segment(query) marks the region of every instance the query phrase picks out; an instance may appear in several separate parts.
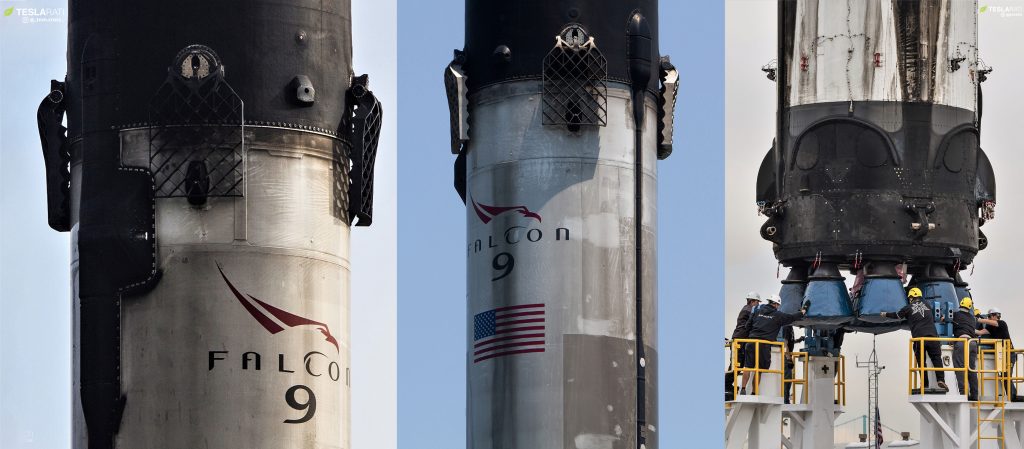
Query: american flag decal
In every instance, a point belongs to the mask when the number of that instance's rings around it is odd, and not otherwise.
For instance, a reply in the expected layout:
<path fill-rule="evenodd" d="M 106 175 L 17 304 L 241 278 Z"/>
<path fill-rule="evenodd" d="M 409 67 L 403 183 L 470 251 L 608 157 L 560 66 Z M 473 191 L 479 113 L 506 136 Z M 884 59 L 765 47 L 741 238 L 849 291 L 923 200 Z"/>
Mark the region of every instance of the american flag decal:
<path fill-rule="evenodd" d="M 476 314 L 474 318 L 474 363 L 494 358 L 519 354 L 544 352 L 545 336 L 545 304 L 528 304 L 497 308 Z"/>

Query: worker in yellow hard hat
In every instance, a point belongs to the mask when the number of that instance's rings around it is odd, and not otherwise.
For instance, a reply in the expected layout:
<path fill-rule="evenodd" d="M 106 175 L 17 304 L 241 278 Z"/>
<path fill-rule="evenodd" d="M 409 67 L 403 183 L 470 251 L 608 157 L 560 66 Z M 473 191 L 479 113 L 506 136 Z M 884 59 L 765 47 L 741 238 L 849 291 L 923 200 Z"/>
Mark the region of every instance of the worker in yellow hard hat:
<path fill-rule="evenodd" d="M 884 317 L 895 319 L 903 319 L 907 322 L 912 338 L 938 337 L 934 322 L 934 316 L 932 308 L 922 298 L 922 291 L 915 286 L 908 291 L 908 304 L 897 312 L 884 312 L 880 314 Z M 940 342 L 932 340 L 913 344 L 914 358 L 918 366 L 925 366 L 922 350 L 926 353 L 934 368 L 939 368 L 943 367 Z M 936 379 L 939 388 L 948 391 L 948 386 L 946 385 L 943 371 L 934 371 Z M 929 376 L 924 376 L 924 387 L 928 388 Z"/>
<path fill-rule="evenodd" d="M 973 300 L 969 297 L 965 297 L 960 300 L 958 309 L 953 315 L 953 337 L 964 339 L 968 342 L 967 353 L 969 359 L 968 388 L 967 395 L 969 401 L 976 401 L 978 397 L 976 365 L 978 347 L 977 342 L 977 319 L 973 313 Z M 952 357 L 954 367 L 961 370 L 964 366 L 964 341 L 956 341 L 954 345 L 954 351 Z M 956 371 L 958 382 L 959 393 L 964 395 L 964 378 L 962 371 Z"/>

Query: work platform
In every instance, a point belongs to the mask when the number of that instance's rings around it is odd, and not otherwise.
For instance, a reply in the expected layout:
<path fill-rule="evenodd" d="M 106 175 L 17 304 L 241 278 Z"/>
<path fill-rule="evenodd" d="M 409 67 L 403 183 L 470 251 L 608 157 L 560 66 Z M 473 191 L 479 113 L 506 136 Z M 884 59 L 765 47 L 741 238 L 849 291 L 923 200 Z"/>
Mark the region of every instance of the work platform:
<path fill-rule="evenodd" d="M 1016 350 L 1004 341 L 986 339 L 920 338 L 910 340 L 907 400 L 920 414 L 920 447 L 939 449 L 1024 449 L 1024 402 L 1015 402 L 1012 394 L 1024 380 L 1024 372 L 1014 361 L 1024 350 Z M 735 374 L 732 399 L 726 402 L 726 449 L 805 449 L 834 447 L 834 427 L 836 420 L 844 411 L 846 399 L 845 357 L 812 356 L 802 352 L 786 352 L 782 343 L 751 340 L 735 340 L 729 343 L 732 355 L 730 366 Z M 742 368 L 735 355 L 738 347 L 747 343 L 758 345 L 757 354 L 762 350 L 771 351 L 770 367 Z M 913 345 L 923 345 L 928 341 L 938 341 L 941 345 L 943 366 L 934 367 L 920 350 L 922 361 L 914 360 Z M 935 372 L 943 371 L 948 391 L 938 390 Z M 972 375 L 977 377 L 977 392 L 970 392 L 969 380 Z M 969 348 L 973 344 L 979 347 L 972 367 Z M 963 368 L 954 367 L 953 357 L 964 357 Z M 960 393 L 958 376 L 966 376 L 964 394 Z M 749 378 L 745 394 L 740 394 L 745 372 Z M 962 350 L 955 352 L 953 343 L 962 343 Z M 783 359 L 791 362 L 791 369 L 787 369 Z M 925 376 L 931 389 L 924 389 Z M 975 393 L 978 400 L 968 400 Z"/>

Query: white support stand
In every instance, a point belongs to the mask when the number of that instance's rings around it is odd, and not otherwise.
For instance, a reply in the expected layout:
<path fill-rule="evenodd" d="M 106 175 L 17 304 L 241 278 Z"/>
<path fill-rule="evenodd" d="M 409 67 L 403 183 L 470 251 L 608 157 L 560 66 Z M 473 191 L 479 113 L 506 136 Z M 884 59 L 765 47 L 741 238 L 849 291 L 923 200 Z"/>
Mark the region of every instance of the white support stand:
<path fill-rule="evenodd" d="M 1005 410 L 1006 415 L 1005 441 L 1005 449 L 1020 449 L 1024 448 L 1024 403 L 1007 403 Z"/>
<path fill-rule="evenodd" d="M 808 362 L 807 385 L 807 404 L 787 404 L 782 406 L 783 415 L 790 421 L 790 438 L 783 437 L 782 444 L 788 449 L 834 448 L 834 426 L 836 418 L 843 412 L 842 406 L 836 403 L 835 394 L 835 373 L 837 358 L 831 357 L 810 357 Z"/>
<path fill-rule="evenodd" d="M 972 430 L 976 421 L 971 412 L 971 406 L 963 395 L 956 394 L 954 383 L 947 380 L 953 393 L 942 395 L 911 395 L 909 401 L 918 411 L 921 416 L 920 426 L 921 432 L 920 442 L 922 447 L 938 449 L 974 449 L 976 435 L 972 437 Z"/>
<path fill-rule="evenodd" d="M 762 374 L 760 381 L 759 395 L 737 395 L 735 399 L 727 403 L 726 412 L 725 445 L 726 449 L 779 449 L 782 443 L 782 415 L 783 399 L 781 395 L 782 374 Z M 780 353 L 778 347 L 772 347 L 771 366 L 775 370 L 783 367 Z M 748 392 L 753 393 L 754 378 L 752 374 L 747 388 Z"/>
<path fill-rule="evenodd" d="M 977 437 L 977 416 L 973 413 L 974 405 L 967 401 L 967 396 L 958 394 L 958 382 L 954 373 L 947 370 L 944 374 L 950 392 L 943 394 L 911 394 L 908 399 L 921 415 L 920 428 L 921 434 L 920 443 L 922 448 L 947 449 L 975 449 Z M 942 345 L 942 361 L 952 360 L 953 352 L 951 345 Z M 933 372 L 928 372 L 929 386 L 937 385 Z M 929 358 L 925 357 L 926 366 L 932 366 Z"/>

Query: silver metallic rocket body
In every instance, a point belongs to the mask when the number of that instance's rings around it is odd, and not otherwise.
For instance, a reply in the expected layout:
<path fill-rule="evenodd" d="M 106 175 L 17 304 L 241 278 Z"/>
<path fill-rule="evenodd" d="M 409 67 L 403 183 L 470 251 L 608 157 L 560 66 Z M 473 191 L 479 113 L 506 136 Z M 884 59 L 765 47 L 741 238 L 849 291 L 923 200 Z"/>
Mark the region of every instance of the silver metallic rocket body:
<path fill-rule="evenodd" d="M 156 201 L 157 256 L 164 275 L 152 292 L 122 300 L 121 331 L 122 389 L 127 399 L 115 447 L 166 449 L 195 448 L 349 448 L 349 225 L 332 214 L 332 161 L 338 139 L 309 132 L 247 127 L 244 157 L 245 194 L 241 197 L 210 198 L 204 207 L 191 206 L 185 198 L 161 198 Z M 149 167 L 149 129 L 121 130 L 121 153 L 124 166 Z M 75 448 L 88 448 L 75 375 Z M 81 179 L 81 166 L 72 166 L 73 179 Z M 72 312 L 76 328 L 80 319 L 77 303 Z M 76 331 L 75 370 L 79 366 Z"/>
<path fill-rule="evenodd" d="M 46 172 L 48 226 L 59 232 L 72 231 L 73 319 L 73 446 L 77 449 L 152 448 L 349 448 L 349 228 L 372 223 L 374 166 L 382 118 L 380 103 L 369 89 L 369 76 L 352 74 L 351 17 L 349 0 L 303 1 L 252 0 L 242 5 L 194 0 L 175 2 L 138 1 L 128 8 L 115 1 L 69 2 L 68 71 L 64 81 L 53 80 L 36 113 Z"/>
<path fill-rule="evenodd" d="M 984 82 L 992 70 L 979 57 L 977 30 L 978 1 L 970 0 L 902 1 L 894 0 L 778 0 L 778 67 L 767 71 L 776 82 L 777 107 L 775 139 L 759 170 L 755 200 L 760 214 L 768 218 L 761 228 L 762 238 L 771 242 L 777 261 L 791 269 L 780 310 L 794 312 L 809 302 L 807 317 L 794 324 L 804 326 L 843 327 L 851 331 L 883 333 L 899 329 L 900 322 L 879 316 L 881 312 L 895 312 L 907 304 L 904 286 L 942 284 L 942 299 L 931 305 L 936 309 L 956 308 L 958 276 L 989 243 L 981 228 L 995 217 L 996 193 L 995 170 L 980 140 Z M 851 298 L 840 274 L 845 270 L 858 279 Z M 806 291 L 793 290 L 808 280 Z"/>
<path fill-rule="evenodd" d="M 820 103 L 860 101 L 905 102 L 926 102 L 973 111 L 977 109 L 978 60 L 977 31 L 977 0 L 941 0 L 921 11 L 914 10 L 912 20 L 907 20 L 911 13 L 901 12 L 900 8 L 911 8 L 913 3 L 894 0 L 851 0 L 847 2 L 834 2 L 818 0 L 796 0 L 794 4 L 796 17 L 790 55 L 784 55 L 791 66 L 787 68 L 788 104 L 792 106 Z M 920 28 L 920 43 L 927 64 L 916 65 L 900 59 L 901 47 L 900 34 L 908 32 L 907 28 Z M 897 128 L 901 123 L 882 123 L 888 127 Z M 959 59 L 953 67 L 949 61 Z"/>
<path fill-rule="evenodd" d="M 503 82 L 479 90 L 469 97 L 471 133 L 467 151 L 467 285 L 468 447 L 474 449 L 632 449 L 637 447 L 637 390 L 634 197 L 634 130 L 629 85 L 611 82 L 607 86 L 607 126 L 582 126 L 575 133 L 564 126 L 543 126 L 541 80 Z M 647 410 L 646 449 L 656 448 L 656 185 L 657 103 L 653 95 L 647 94 L 643 142 L 643 309 Z"/>

